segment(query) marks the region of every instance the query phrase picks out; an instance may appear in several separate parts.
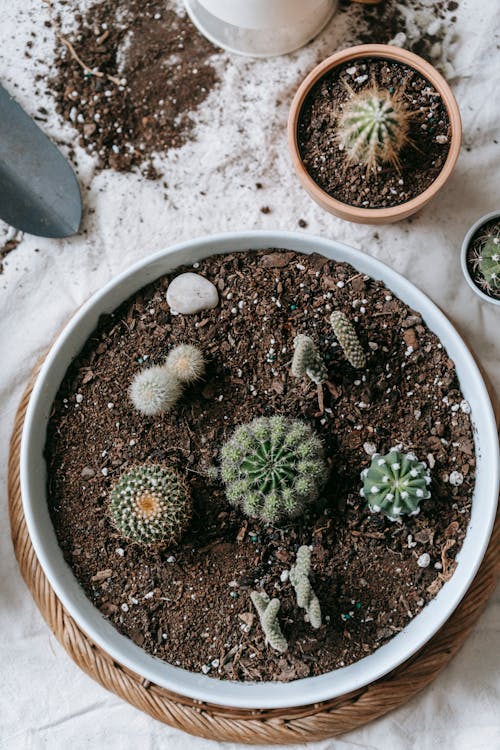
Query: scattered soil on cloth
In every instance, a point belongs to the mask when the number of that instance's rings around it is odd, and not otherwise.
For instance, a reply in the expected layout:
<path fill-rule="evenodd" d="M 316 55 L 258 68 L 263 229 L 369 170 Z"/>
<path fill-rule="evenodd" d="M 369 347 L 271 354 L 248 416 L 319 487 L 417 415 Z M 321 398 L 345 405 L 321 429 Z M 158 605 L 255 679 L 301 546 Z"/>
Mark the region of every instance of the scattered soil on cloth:
<path fill-rule="evenodd" d="M 331 196 L 347 204 L 365 208 L 378 208 L 394 206 L 404 203 L 419 195 L 432 184 L 442 170 L 448 153 L 451 135 L 448 115 L 441 97 L 424 77 L 410 67 L 386 60 L 368 58 L 348 62 L 330 71 L 312 88 L 303 105 L 298 122 L 298 140 L 301 157 L 306 169 L 317 184 Z M 336 138 L 337 119 L 343 104 L 351 97 L 347 85 L 356 93 L 374 84 L 390 91 L 399 92 L 408 111 L 412 113 L 409 134 L 410 142 L 400 153 L 400 169 L 388 163 L 368 172 L 365 165 L 350 161 Z"/>
<path fill-rule="evenodd" d="M 143 171 L 146 177 L 159 177 L 150 162 L 153 154 L 182 146 L 193 134 L 194 123 L 192 114 L 217 83 L 217 73 L 209 61 L 217 49 L 197 32 L 187 16 L 178 14 L 163 0 L 104 0 L 93 5 L 84 16 L 76 12 L 77 31 L 65 36 L 87 68 L 102 73 L 102 77 L 93 76 L 76 60 L 61 40 L 55 61 L 57 72 L 51 83 L 57 102 L 57 111 L 78 129 L 80 136 L 80 145 L 98 158 L 99 166 L 124 171 L 145 165 Z"/>
<path fill-rule="evenodd" d="M 475 252 L 478 248 L 480 238 L 492 230 L 500 232 L 500 221 L 496 219 L 486 223 L 478 229 L 472 238 L 467 253 L 467 268 L 472 279 L 478 288 L 493 299 L 500 299 L 500 291 L 489 290 L 485 285 L 485 281 L 479 269 L 475 266 L 473 261 Z"/>
<path fill-rule="evenodd" d="M 192 671 L 204 671 L 219 679 L 288 681 L 329 671 L 367 656 L 404 627 L 451 576 L 468 524 L 475 472 L 475 458 L 468 404 L 463 400 L 453 362 L 419 316 L 375 281 L 345 264 L 283 251 L 270 250 L 211 257 L 196 264 L 196 270 L 217 284 L 221 299 L 218 308 L 189 316 L 172 315 L 164 297 L 170 280 L 186 268 L 159 279 L 104 317 L 66 374 L 52 409 L 46 448 L 50 513 L 64 556 L 90 599 L 118 629 L 151 654 Z M 308 421 L 323 439 L 332 475 L 318 504 L 295 523 L 276 528 L 250 519 L 228 505 L 220 481 L 209 478 L 207 469 L 217 463 L 220 446 L 237 426 L 259 415 L 277 414 Z M 145 461 L 169 463 L 184 474 L 192 487 L 195 509 L 193 524 L 178 546 L 155 552 L 125 541 L 109 522 L 108 505 L 111 487 L 125 469 Z M 400 442 L 432 466 L 432 498 L 424 503 L 420 514 L 397 524 L 369 511 L 360 494 L 360 474 L 375 449 L 383 453 Z M 146 364 L 161 363 L 171 347 L 183 341 L 201 347 L 208 362 L 205 379 L 189 388 L 175 412 L 149 419 L 134 411 L 126 395 L 132 377 Z M 309 333 L 323 352 L 337 396 L 325 392 L 325 415 L 319 415 L 315 385 L 290 375 L 293 340 L 297 333 Z M 297 607 L 293 589 L 283 572 L 290 569 L 300 544 L 313 545 L 313 584 L 320 601 L 325 624 L 313 631 Z M 253 589 L 281 598 L 280 621 L 290 648 L 283 656 L 267 647 L 249 596 Z M 328 319 L 332 308 L 342 309 L 353 320 L 369 362 L 363 372 L 350 367 L 336 343 Z M 417 560 L 427 553 L 431 564 L 422 568 Z"/>
<path fill-rule="evenodd" d="M 9 226 L 0 222 L 0 274 L 2 274 L 4 269 L 4 261 L 9 254 L 19 246 L 23 238 L 23 232 L 16 230 Z"/>

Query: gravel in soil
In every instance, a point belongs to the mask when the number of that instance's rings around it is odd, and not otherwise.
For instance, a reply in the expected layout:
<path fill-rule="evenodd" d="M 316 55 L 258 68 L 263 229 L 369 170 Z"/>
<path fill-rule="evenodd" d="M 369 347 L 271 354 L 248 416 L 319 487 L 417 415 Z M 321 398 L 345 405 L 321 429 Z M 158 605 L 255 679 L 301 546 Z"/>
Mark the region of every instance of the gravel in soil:
<path fill-rule="evenodd" d="M 63 554 L 91 601 L 118 629 L 151 654 L 189 670 L 231 680 L 288 680 L 324 673 L 369 655 L 407 624 L 451 576 L 466 531 L 475 477 L 475 455 L 468 406 L 461 393 L 453 362 L 420 317 L 379 283 L 345 264 L 290 252 L 272 250 L 212 257 L 199 262 L 193 269 L 215 282 L 222 300 L 217 308 L 190 316 L 172 315 L 164 298 L 169 282 L 182 268 L 146 287 L 103 319 L 67 372 L 53 406 L 46 445 L 50 513 Z M 238 425 L 260 415 L 278 414 L 307 420 L 323 440 L 332 475 L 317 505 L 295 523 L 276 528 L 247 518 L 227 504 L 222 486 L 206 473 L 218 460 L 220 444 Z M 192 487 L 195 509 L 193 523 L 178 547 L 152 551 L 124 540 L 111 525 L 108 513 L 109 491 L 124 469 L 143 461 L 168 462 L 184 474 Z M 385 452 L 399 442 L 430 464 L 432 499 L 424 503 L 420 514 L 396 524 L 369 512 L 360 494 L 360 471 L 369 464 L 372 451 Z M 160 363 L 171 347 L 183 341 L 202 348 L 208 363 L 205 379 L 188 390 L 175 412 L 147 419 L 133 410 L 126 395 L 132 376 L 147 364 Z M 295 334 L 311 334 L 326 358 L 334 394 L 325 392 L 325 413 L 319 414 L 315 385 L 289 374 Z M 324 625 L 313 631 L 298 608 L 287 574 L 300 544 L 313 545 L 312 580 L 323 610 Z M 267 647 L 249 596 L 254 588 L 281 598 L 280 621 L 290 649 L 283 655 Z M 331 309 L 342 309 L 354 322 L 369 362 L 362 372 L 350 367 L 335 341 L 328 319 Z"/>
<path fill-rule="evenodd" d="M 383 208 L 402 204 L 421 194 L 434 182 L 445 164 L 451 137 L 449 118 L 441 97 L 424 77 L 408 66 L 381 59 L 361 59 L 351 61 L 335 68 L 318 81 L 305 100 L 299 118 L 297 132 L 300 154 L 305 168 L 316 183 L 330 195 L 346 204 L 364 208 Z M 408 143 L 400 154 L 400 169 L 388 163 L 368 171 L 365 165 L 349 160 L 344 145 L 337 140 L 337 121 L 343 105 L 350 96 L 349 87 L 355 92 L 362 91 L 374 84 L 384 90 L 398 93 L 411 117 Z"/>
<path fill-rule="evenodd" d="M 140 166 L 145 177 L 159 177 L 151 162 L 153 154 L 182 146 L 193 134 L 194 123 L 193 114 L 217 83 L 217 73 L 209 61 L 217 49 L 198 33 L 186 15 L 176 13 L 164 0 L 104 0 L 93 5 L 85 15 L 75 13 L 77 31 L 62 38 L 69 42 L 80 61 L 76 59 L 69 47 L 60 39 L 55 62 L 57 72 L 51 83 L 56 99 L 58 112 L 72 123 L 79 133 L 80 145 L 98 159 L 98 166 L 124 171 Z M 97 71 L 101 76 L 92 75 L 90 71 Z M 53 22 L 60 28 L 60 19 Z"/>

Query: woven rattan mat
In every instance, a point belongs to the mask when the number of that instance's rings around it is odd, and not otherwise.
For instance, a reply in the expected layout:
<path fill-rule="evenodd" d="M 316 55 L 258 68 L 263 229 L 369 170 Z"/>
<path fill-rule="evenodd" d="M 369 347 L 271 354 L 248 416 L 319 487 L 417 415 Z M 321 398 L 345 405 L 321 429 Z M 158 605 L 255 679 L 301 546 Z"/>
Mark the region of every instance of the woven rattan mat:
<path fill-rule="evenodd" d="M 495 586 L 500 569 L 500 516 L 498 516 L 486 555 L 474 582 L 456 611 L 443 627 L 421 651 L 389 675 L 357 691 L 323 703 L 296 708 L 268 710 L 242 710 L 205 704 L 172 693 L 147 681 L 114 661 L 98 647 L 94 645 L 64 609 L 51 587 L 36 557 L 26 526 L 21 499 L 19 472 L 19 454 L 24 417 L 31 392 L 39 367 L 32 374 L 17 412 L 10 448 L 8 492 L 11 529 L 14 548 L 23 577 L 40 611 L 58 640 L 78 666 L 101 685 L 158 720 L 189 733 L 215 740 L 255 744 L 290 744 L 318 740 L 342 734 L 361 726 L 399 707 L 432 682 L 459 650 L 482 612 Z M 495 398 L 497 416 L 500 417 L 499 403 Z"/>

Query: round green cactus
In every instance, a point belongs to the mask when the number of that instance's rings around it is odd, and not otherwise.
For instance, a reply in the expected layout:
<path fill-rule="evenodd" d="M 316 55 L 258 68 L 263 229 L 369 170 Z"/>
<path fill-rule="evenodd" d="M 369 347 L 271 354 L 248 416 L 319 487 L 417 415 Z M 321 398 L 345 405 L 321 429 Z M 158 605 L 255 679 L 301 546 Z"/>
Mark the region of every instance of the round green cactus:
<path fill-rule="evenodd" d="M 398 520 L 401 515 L 417 515 L 420 510 L 420 501 L 431 497 L 428 487 L 431 481 L 430 474 L 426 464 L 418 460 L 413 453 L 404 454 L 397 448 L 392 448 L 389 453 L 383 456 L 377 454 L 373 455 L 370 466 L 361 473 L 363 484 L 361 494 L 366 500 L 372 512 L 381 512 L 393 521 Z"/>
<path fill-rule="evenodd" d="M 500 228 L 495 228 L 494 230 L 480 237 L 474 247 L 472 255 L 472 265 L 479 277 L 477 281 L 480 287 L 489 294 L 497 295 L 500 294 Z"/>
<path fill-rule="evenodd" d="M 182 476 L 173 469 L 159 465 L 146 464 L 134 467 L 122 475 L 111 491 L 110 510 L 112 521 L 121 534 L 132 541 L 148 545 L 168 545 L 177 542 L 189 523 L 192 513 L 192 502 L 189 490 Z"/>
<path fill-rule="evenodd" d="M 226 486 L 227 498 L 231 504 L 242 509 L 249 517 L 258 517 L 267 522 L 274 523 L 295 517 L 301 514 L 307 506 L 316 500 L 326 480 L 327 470 L 321 441 L 305 423 L 277 416 L 269 418 L 258 418 L 239 427 L 223 447 L 221 459 L 221 476 Z"/>
<path fill-rule="evenodd" d="M 374 85 L 355 94 L 351 89 L 351 94 L 344 106 L 338 125 L 337 137 L 340 143 L 345 149 L 350 160 L 364 164 L 369 170 L 385 163 L 399 166 L 399 155 L 402 149 L 409 141 L 409 115 L 400 97 Z"/>

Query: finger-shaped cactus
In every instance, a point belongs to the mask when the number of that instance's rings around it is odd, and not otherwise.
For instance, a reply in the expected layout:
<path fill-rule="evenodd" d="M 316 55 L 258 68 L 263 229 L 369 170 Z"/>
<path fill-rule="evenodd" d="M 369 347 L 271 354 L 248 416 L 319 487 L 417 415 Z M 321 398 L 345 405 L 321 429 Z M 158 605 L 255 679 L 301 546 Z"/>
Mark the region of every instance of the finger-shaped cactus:
<path fill-rule="evenodd" d="M 259 616 L 260 622 L 268 643 L 275 650 L 281 653 L 287 652 L 288 644 L 281 630 L 278 619 L 278 615 L 280 608 L 280 601 L 276 598 L 271 600 L 265 592 L 260 592 L 253 591 L 250 596 Z"/>
<path fill-rule="evenodd" d="M 327 382 L 328 376 L 327 369 L 312 339 L 308 335 L 300 334 L 294 338 L 294 354 L 292 362 L 291 371 L 293 376 L 299 378 L 306 375 L 317 385 Z"/>
<path fill-rule="evenodd" d="M 427 465 L 411 453 L 405 454 L 396 448 L 392 448 L 389 453 L 383 456 L 378 454 L 373 455 L 370 466 L 361 473 L 363 484 L 361 494 L 366 500 L 372 512 L 380 512 L 387 516 L 391 521 L 399 520 L 402 515 L 417 515 L 420 510 L 420 501 L 430 498 L 431 494 L 428 488 L 431 478 Z"/>
<path fill-rule="evenodd" d="M 226 486 L 227 498 L 232 505 L 242 508 L 247 515 L 273 523 L 293 518 L 301 514 L 307 506 L 315 501 L 326 480 L 327 471 L 322 444 L 307 424 L 279 416 L 258 418 L 239 427 L 223 447 L 221 454 L 221 476 Z"/>
<path fill-rule="evenodd" d="M 312 588 L 309 578 L 311 563 L 311 552 L 308 546 L 303 545 L 298 550 L 295 563 L 290 570 L 290 580 L 295 590 L 298 606 L 305 609 L 312 627 L 316 629 L 320 627 L 322 623 L 321 608 L 318 598 Z"/>
<path fill-rule="evenodd" d="M 149 545 L 167 545 L 177 542 L 188 525 L 192 514 L 192 502 L 189 490 L 182 476 L 172 468 L 147 464 L 134 467 L 122 475 L 111 491 L 110 512 L 112 521 L 119 532 L 132 541 Z"/>
<path fill-rule="evenodd" d="M 166 359 L 164 367 L 167 371 L 182 383 L 192 383 L 201 378 L 204 372 L 205 364 L 202 352 L 197 347 L 187 344 L 180 344 L 171 350 Z"/>
<path fill-rule="evenodd" d="M 486 292 L 490 294 L 500 294 L 500 227 L 495 227 L 491 231 L 479 238 L 474 245 L 472 256 L 472 267 L 477 272 L 479 277 L 477 280 L 479 286 Z"/>
<path fill-rule="evenodd" d="M 136 410 L 147 416 L 154 416 L 170 410 L 182 395 L 182 385 L 177 379 L 170 376 L 163 366 L 155 366 L 138 372 L 133 379 L 129 391 L 130 398 Z"/>
<path fill-rule="evenodd" d="M 342 311 L 333 311 L 330 317 L 330 321 L 335 335 L 343 351 L 346 358 L 353 367 L 358 368 L 363 368 L 366 364 L 366 356 L 362 348 L 353 325 L 347 317 Z"/>
<path fill-rule="evenodd" d="M 374 85 L 357 93 L 350 89 L 350 96 L 344 105 L 338 124 L 337 139 L 345 150 L 350 161 L 364 164 L 370 170 L 380 165 L 389 163 L 396 167 L 399 167 L 399 155 L 404 146 L 409 143 L 409 127 L 410 117 L 401 97 Z"/>

